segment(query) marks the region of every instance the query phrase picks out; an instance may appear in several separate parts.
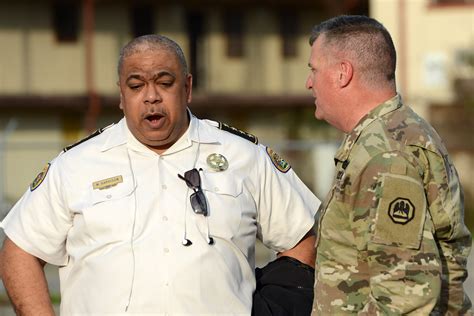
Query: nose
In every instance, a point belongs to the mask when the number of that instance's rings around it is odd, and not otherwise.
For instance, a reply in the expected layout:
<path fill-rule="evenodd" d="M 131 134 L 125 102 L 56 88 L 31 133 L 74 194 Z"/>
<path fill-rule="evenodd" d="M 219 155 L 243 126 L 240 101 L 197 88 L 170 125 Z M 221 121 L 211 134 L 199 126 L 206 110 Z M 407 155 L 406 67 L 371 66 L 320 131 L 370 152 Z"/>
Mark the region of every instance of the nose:
<path fill-rule="evenodd" d="M 145 98 L 144 102 L 147 103 L 153 104 L 161 101 L 161 96 L 157 88 L 154 84 L 148 84 L 145 93 Z"/>
<path fill-rule="evenodd" d="M 307 78 L 306 83 L 305 85 L 306 89 L 312 89 L 313 84 L 312 81 L 311 74 L 309 74 Z"/>

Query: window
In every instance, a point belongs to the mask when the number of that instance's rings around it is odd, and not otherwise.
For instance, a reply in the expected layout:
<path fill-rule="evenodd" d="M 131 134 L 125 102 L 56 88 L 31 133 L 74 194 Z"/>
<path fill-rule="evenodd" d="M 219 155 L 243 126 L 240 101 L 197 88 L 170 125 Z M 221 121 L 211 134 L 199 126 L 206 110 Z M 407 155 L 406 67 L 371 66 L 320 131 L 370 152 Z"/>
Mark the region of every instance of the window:
<path fill-rule="evenodd" d="M 143 35 L 151 34 L 155 32 L 154 21 L 153 6 L 150 4 L 139 4 L 133 6 L 130 11 L 131 27 L 132 36 L 137 37 Z"/>
<path fill-rule="evenodd" d="M 55 0 L 52 5 L 52 18 L 53 28 L 55 33 L 56 39 L 60 42 L 73 42 L 77 41 L 78 37 L 79 21 L 79 14 L 80 10 L 79 3 L 74 1 L 64 1 Z"/>
<path fill-rule="evenodd" d="M 227 56 L 232 57 L 243 57 L 244 53 L 243 38 L 243 14 L 240 12 L 227 12 L 224 15 L 224 30 L 226 35 L 227 41 Z"/>
<path fill-rule="evenodd" d="M 282 54 L 285 58 L 296 57 L 297 55 L 297 45 L 298 25 L 298 21 L 297 14 L 293 12 L 280 12 L 279 17 L 279 31 L 282 41 Z"/>

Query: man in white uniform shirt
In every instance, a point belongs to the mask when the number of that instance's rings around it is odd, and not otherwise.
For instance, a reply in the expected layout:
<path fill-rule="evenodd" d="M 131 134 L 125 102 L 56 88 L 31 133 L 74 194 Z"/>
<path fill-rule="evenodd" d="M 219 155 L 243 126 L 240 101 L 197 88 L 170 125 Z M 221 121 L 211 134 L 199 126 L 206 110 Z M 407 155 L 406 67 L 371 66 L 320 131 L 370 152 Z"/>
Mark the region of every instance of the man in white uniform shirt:
<path fill-rule="evenodd" d="M 36 178 L 2 223 L 6 236 L 0 262 L 3 281 L 16 311 L 23 315 L 53 315 L 43 270 L 44 263 L 59 265 L 61 288 L 61 315 L 145 314 L 168 315 L 203 314 L 228 315 L 249 315 L 252 308 L 252 295 L 255 289 L 255 243 L 257 237 L 282 257 L 292 257 L 309 266 L 314 266 L 314 216 L 320 202 L 299 179 L 288 164 L 270 149 L 259 144 L 255 137 L 220 123 L 197 119 L 186 107 L 191 102 L 192 82 L 182 51 L 176 43 L 163 36 L 150 35 L 137 38 L 122 48 L 119 63 L 120 107 L 126 116 L 119 123 L 98 131 L 86 139 L 63 150 Z"/>

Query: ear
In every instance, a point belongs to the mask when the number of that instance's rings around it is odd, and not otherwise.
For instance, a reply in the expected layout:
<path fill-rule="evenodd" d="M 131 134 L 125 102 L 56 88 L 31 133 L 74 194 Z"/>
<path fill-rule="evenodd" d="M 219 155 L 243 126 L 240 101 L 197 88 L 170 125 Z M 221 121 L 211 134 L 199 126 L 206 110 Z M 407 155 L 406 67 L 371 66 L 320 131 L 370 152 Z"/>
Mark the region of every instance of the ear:
<path fill-rule="evenodd" d="M 123 106 L 123 95 L 121 91 L 120 92 L 120 100 L 119 107 L 122 111 L 124 109 Z"/>
<path fill-rule="evenodd" d="M 185 85 L 186 97 L 188 105 L 190 102 L 191 104 L 192 96 L 192 76 L 193 75 L 189 74 L 186 76 Z"/>
<path fill-rule="evenodd" d="M 122 90 L 120 85 L 120 81 L 117 81 L 116 83 L 119 90 L 120 101 L 119 106 L 120 109 L 123 110 L 123 102 L 124 96 L 123 98 Z"/>
<path fill-rule="evenodd" d="M 345 60 L 344 60 L 340 62 L 339 66 L 338 83 L 341 88 L 348 86 L 351 81 L 353 77 L 353 66 L 349 61 Z"/>

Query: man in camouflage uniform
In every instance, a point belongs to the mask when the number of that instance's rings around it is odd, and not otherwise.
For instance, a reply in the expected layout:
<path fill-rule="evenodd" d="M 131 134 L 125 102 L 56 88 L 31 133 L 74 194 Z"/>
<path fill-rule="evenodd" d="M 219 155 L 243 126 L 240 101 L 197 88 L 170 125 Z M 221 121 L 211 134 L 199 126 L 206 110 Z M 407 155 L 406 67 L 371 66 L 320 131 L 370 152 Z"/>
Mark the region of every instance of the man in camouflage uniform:
<path fill-rule="evenodd" d="M 472 314 L 470 301 L 463 289 L 463 283 L 467 276 L 466 266 L 472 238 L 463 221 L 464 214 L 463 195 L 457 173 L 440 138 L 431 126 L 404 104 L 396 91 L 395 80 L 396 53 L 390 35 L 380 23 L 371 18 L 359 16 L 340 16 L 324 22 L 314 28 L 310 37 L 311 53 L 309 65 L 311 72 L 305 85 L 315 96 L 316 118 L 325 120 L 347 134 L 335 157 L 336 171 L 334 185 L 320 211 L 317 246 L 315 293 L 313 315 L 328 315 L 352 313 L 369 314 Z"/>

